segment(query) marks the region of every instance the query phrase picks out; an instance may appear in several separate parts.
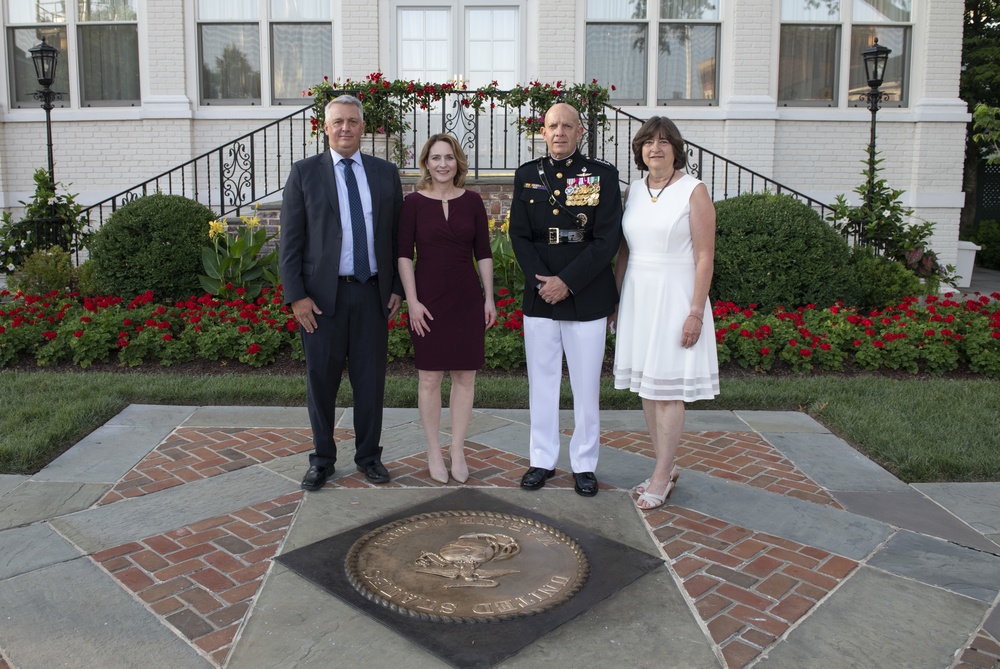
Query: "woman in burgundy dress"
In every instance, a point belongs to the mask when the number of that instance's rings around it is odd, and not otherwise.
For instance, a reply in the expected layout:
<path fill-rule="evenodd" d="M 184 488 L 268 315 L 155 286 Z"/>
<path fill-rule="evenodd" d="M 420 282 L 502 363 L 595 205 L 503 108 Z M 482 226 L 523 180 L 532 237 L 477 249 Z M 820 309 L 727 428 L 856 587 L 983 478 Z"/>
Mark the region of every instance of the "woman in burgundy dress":
<path fill-rule="evenodd" d="M 496 309 L 493 297 L 493 265 L 485 207 L 479 194 L 463 189 L 468 168 L 467 160 L 457 140 L 449 134 L 437 134 L 428 139 L 420 154 L 421 179 L 416 191 L 405 198 L 398 228 L 398 265 L 408 307 L 410 330 L 418 373 L 418 408 L 428 445 L 428 465 L 430 477 L 440 483 L 448 483 L 449 471 L 444 462 L 439 436 L 441 413 L 441 386 L 445 370 L 451 375 L 451 476 L 461 484 L 470 477 L 464 451 L 464 442 L 472 412 L 476 371 L 484 365 L 484 332 L 496 322 Z"/>

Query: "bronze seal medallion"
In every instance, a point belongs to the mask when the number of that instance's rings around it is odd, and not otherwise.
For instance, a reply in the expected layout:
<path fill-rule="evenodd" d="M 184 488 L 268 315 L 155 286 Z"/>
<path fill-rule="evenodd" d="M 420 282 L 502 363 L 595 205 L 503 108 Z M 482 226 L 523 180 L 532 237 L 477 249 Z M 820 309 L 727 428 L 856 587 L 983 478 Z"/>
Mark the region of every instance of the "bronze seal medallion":
<path fill-rule="evenodd" d="M 348 582 L 364 597 L 398 613 L 429 621 L 470 623 L 506 621 L 547 611 L 571 599 L 586 583 L 590 569 L 586 555 L 576 541 L 551 526 L 530 518 L 486 511 L 460 510 L 433 512 L 410 516 L 379 527 L 354 542 L 345 559 Z"/>

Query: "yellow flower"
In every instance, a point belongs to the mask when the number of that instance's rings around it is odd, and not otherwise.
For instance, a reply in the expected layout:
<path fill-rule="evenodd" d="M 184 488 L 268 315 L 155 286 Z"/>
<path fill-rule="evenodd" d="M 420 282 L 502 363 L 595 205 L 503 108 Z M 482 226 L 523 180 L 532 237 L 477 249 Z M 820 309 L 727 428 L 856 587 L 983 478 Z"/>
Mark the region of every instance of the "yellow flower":
<path fill-rule="evenodd" d="M 250 229 L 254 229 L 260 225 L 260 220 L 258 216 L 254 215 L 255 216 L 241 216 L 240 218 L 243 223 Z"/>
<path fill-rule="evenodd" d="M 493 232 L 495 228 L 495 220 L 491 217 L 488 221 L 488 228 L 490 232 Z"/>
<path fill-rule="evenodd" d="M 216 220 L 209 223 L 210 228 L 209 233 L 210 239 L 214 239 L 217 235 L 226 235 L 227 225 L 224 220 Z"/>
<path fill-rule="evenodd" d="M 509 229 L 509 221 L 505 221 L 500 228 L 500 230 L 503 234 L 507 234 Z"/>

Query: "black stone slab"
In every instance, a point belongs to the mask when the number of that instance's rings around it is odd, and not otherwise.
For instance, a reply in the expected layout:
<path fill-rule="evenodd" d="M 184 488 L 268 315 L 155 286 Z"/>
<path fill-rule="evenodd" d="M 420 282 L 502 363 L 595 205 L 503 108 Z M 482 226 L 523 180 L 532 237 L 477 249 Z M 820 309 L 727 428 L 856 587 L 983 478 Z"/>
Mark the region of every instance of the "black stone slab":
<path fill-rule="evenodd" d="M 636 580 L 663 565 L 662 559 L 593 533 L 573 523 L 557 520 L 470 489 L 463 489 L 295 550 L 275 558 L 282 564 L 449 664 L 462 669 L 489 669 Z M 395 613 L 363 596 L 349 583 L 345 568 L 345 557 L 356 540 L 377 527 L 404 517 L 441 510 L 478 510 L 516 515 L 534 519 L 558 529 L 573 538 L 586 553 L 591 569 L 590 577 L 579 593 L 567 602 L 550 611 L 512 621 L 471 624 L 430 622 Z M 373 648 L 377 648 L 377 640 L 372 639 Z"/>

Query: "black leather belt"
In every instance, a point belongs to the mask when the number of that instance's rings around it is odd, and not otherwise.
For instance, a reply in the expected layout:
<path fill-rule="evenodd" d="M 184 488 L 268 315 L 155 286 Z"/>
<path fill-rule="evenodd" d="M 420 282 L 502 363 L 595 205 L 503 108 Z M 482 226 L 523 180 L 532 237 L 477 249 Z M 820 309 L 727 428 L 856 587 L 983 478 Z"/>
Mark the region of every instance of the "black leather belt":
<path fill-rule="evenodd" d="M 340 275 L 339 280 L 344 282 L 351 283 L 367 283 L 372 282 L 377 280 L 377 274 L 373 274 L 367 281 L 361 281 L 356 277 L 352 275 Z"/>
<path fill-rule="evenodd" d="M 578 243 L 587 241 L 584 230 L 578 230 L 554 228 L 548 228 L 548 237 L 547 241 L 549 245 L 564 243 Z"/>

